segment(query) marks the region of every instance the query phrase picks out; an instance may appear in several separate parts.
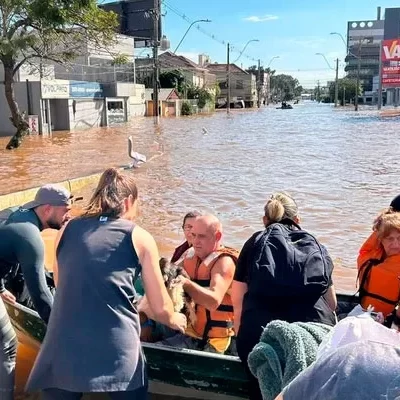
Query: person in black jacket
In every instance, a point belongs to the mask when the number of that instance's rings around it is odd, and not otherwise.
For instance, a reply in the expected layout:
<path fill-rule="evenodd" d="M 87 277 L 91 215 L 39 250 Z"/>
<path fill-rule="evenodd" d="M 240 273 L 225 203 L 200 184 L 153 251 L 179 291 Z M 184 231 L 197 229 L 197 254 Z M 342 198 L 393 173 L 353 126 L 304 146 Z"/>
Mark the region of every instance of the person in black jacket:
<path fill-rule="evenodd" d="M 251 373 L 247 364 L 247 357 L 259 340 L 264 327 L 271 321 L 279 319 L 289 322 L 321 322 L 333 326 L 336 321 L 334 312 L 337 304 L 331 277 L 333 268 L 333 263 L 326 249 L 311 235 L 299 227 L 298 207 L 293 199 L 285 193 L 277 193 L 271 196 L 264 209 L 265 213 L 263 219 L 265 230 L 254 234 L 243 246 L 239 258 L 232 289 L 237 352 L 243 362 L 250 381 L 250 400 L 263 400 L 257 380 Z"/>

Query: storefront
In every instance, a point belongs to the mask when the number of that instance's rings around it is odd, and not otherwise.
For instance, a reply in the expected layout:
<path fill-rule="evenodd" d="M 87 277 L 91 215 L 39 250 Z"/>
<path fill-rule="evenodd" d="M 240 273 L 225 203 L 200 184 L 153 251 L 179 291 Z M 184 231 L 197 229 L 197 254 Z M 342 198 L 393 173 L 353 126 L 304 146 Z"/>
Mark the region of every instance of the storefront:
<path fill-rule="evenodd" d="M 80 130 L 103 126 L 105 122 L 103 85 L 97 82 L 69 81 L 56 80 L 58 81 L 42 81 L 41 86 L 41 96 L 43 131 L 50 133 L 53 131 L 68 130 Z"/>

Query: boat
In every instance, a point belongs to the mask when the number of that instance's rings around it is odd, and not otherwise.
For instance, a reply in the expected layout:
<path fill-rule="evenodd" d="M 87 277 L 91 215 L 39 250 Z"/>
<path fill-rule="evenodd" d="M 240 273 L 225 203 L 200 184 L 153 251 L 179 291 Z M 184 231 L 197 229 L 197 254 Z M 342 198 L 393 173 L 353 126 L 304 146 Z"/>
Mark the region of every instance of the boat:
<path fill-rule="evenodd" d="M 210 353 L 199 351 L 173 348 L 157 344 L 143 343 L 143 348 L 147 361 L 150 384 L 149 391 L 153 394 L 166 394 L 175 399 L 182 397 L 187 399 L 210 400 L 238 400 L 248 398 L 248 383 L 244 370 L 238 357 Z M 17 303 L 12 305 L 7 302 L 6 306 L 12 323 L 17 333 L 19 342 L 29 347 L 28 352 L 32 356 L 31 365 L 37 353 L 46 331 L 46 326 L 37 313 Z M 357 297 L 347 294 L 338 294 L 338 316 L 345 316 L 357 303 Z"/>
<path fill-rule="evenodd" d="M 293 109 L 293 106 L 289 104 L 285 104 L 287 105 L 283 105 L 280 107 L 276 107 L 276 109 Z"/>

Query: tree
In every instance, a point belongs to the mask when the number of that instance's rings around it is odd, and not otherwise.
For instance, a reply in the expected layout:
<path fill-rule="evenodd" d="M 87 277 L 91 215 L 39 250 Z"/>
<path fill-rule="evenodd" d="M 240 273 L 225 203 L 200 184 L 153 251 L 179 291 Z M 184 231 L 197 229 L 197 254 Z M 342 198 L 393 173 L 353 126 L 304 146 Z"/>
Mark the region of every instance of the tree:
<path fill-rule="evenodd" d="M 345 104 L 343 100 L 348 101 L 353 101 L 356 95 L 356 80 L 348 78 L 343 78 L 338 80 L 338 96 L 339 100 L 342 105 Z M 335 97 L 335 82 L 331 82 L 329 89 L 329 97 L 334 100 Z M 361 84 L 357 93 L 362 93 L 362 89 Z"/>
<path fill-rule="evenodd" d="M 298 80 L 290 75 L 282 74 L 278 75 L 271 75 L 271 87 L 276 97 L 282 101 L 289 101 L 301 95 L 303 89 Z"/>
<path fill-rule="evenodd" d="M 181 94 L 183 94 L 185 85 L 185 78 L 182 73 L 178 70 L 174 70 L 170 71 L 162 72 L 159 76 L 160 87 L 163 88 L 174 88 Z"/>
<path fill-rule="evenodd" d="M 192 85 L 187 87 L 187 98 L 190 99 L 194 99 L 198 100 L 198 106 L 201 110 L 202 109 L 206 106 L 207 103 L 215 103 L 215 99 L 213 94 L 205 88 L 202 88 Z"/>
<path fill-rule="evenodd" d="M 28 132 L 28 124 L 16 101 L 14 87 L 14 77 L 21 67 L 27 64 L 40 65 L 41 72 L 43 60 L 59 63 L 66 63 L 77 57 L 82 51 L 83 44 L 89 42 L 99 48 L 106 48 L 114 43 L 117 24 L 117 17 L 115 13 L 105 11 L 98 8 L 95 0 L 0 0 L 0 60 L 3 64 L 5 95 L 11 114 L 10 120 L 16 129 L 16 132 L 7 145 L 7 150 L 19 147 L 24 137 Z"/>

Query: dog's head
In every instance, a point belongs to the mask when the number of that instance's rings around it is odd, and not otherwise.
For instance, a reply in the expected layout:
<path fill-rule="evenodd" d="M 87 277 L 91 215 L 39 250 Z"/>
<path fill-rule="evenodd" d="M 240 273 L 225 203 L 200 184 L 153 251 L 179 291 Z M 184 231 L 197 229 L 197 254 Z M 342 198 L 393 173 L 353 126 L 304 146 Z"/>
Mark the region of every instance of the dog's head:
<path fill-rule="evenodd" d="M 167 288 L 171 288 L 177 280 L 178 276 L 183 276 L 187 278 L 189 278 L 188 274 L 187 273 L 184 269 L 184 268 L 178 265 L 169 262 L 169 260 L 163 257 L 159 261 L 159 263 L 164 282 Z"/>

